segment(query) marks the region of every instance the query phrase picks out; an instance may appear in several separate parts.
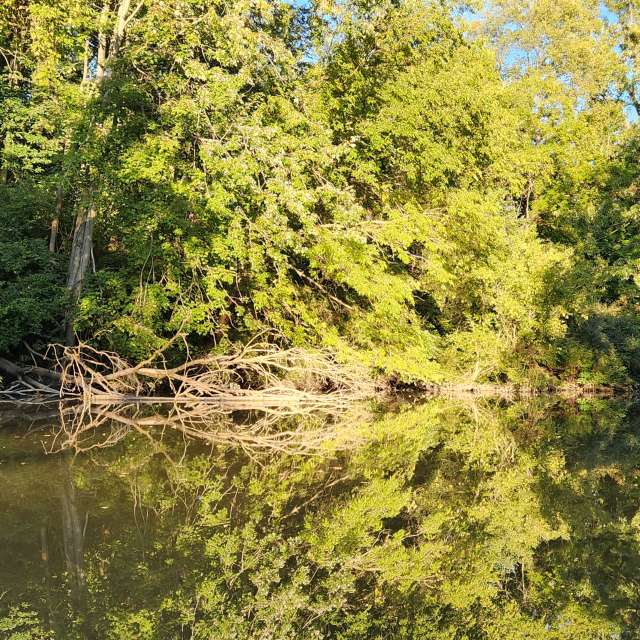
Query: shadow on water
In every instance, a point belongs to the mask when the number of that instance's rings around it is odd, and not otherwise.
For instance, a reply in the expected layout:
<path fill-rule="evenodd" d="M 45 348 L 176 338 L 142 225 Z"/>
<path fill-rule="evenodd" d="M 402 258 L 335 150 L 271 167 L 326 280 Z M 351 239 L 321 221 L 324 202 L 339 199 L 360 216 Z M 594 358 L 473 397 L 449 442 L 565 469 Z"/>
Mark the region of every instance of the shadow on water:
<path fill-rule="evenodd" d="M 0 415 L 0 639 L 152 638 L 263 639 L 471 639 L 526 638 L 627 640 L 640 637 L 640 410 L 624 400 L 534 398 L 524 401 L 434 399 L 356 408 L 341 415 L 282 416 L 252 412 L 229 415 L 197 410 L 158 410 L 153 407 L 103 407 L 92 414 L 39 407 L 37 413 L 12 410 Z"/>

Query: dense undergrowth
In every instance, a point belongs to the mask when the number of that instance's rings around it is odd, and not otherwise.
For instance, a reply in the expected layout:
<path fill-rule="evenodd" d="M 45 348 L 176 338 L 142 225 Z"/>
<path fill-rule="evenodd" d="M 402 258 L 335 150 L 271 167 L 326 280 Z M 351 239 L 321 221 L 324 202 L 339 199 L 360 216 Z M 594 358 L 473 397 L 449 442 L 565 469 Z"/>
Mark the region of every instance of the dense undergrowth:
<path fill-rule="evenodd" d="M 587 0 L 526 1 L 500 0 L 462 12 L 459 3 L 416 0 L 286 2 L 282 0 L 172 0 L 168 2 L 6 0 L 0 10 L 0 352 L 15 360 L 25 355 L 24 341 L 36 349 L 65 339 L 65 324 L 96 348 L 114 350 L 130 362 L 143 361 L 179 332 L 187 333 L 167 353 L 170 365 L 202 353 L 226 353 L 268 329 L 282 346 L 328 348 L 342 361 L 364 365 L 377 374 L 404 382 L 510 382 L 543 385 L 563 380 L 597 384 L 626 383 L 640 374 L 637 126 L 629 121 L 634 112 L 637 35 L 632 0 L 610 1 L 606 12 Z M 95 216 L 80 280 L 67 274 L 89 211 Z"/>

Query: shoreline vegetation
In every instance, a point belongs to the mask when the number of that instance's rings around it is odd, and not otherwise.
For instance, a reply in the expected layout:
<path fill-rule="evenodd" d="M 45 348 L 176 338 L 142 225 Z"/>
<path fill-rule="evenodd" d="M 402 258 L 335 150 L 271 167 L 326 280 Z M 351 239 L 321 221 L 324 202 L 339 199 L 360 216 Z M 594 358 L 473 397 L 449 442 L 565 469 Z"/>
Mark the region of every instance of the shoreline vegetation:
<path fill-rule="evenodd" d="M 634 402 L 636 390 L 630 387 L 563 384 L 559 387 L 535 388 L 510 384 L 451 384 L 402 387 L 372 382 L 358 377 L 364 371 L 342 368 L 324 354 L 278 352 L 259 344 L 232 357 L 194 362 L 170 369 L 145 366 L 123 366 L 115 372 L 104 368 L 112 359 L 91 349 L 89 363 L 77 364 L 81 346 L 74 348 L 76 359 L 73 371 L 84 371 L 83 381 L 66 373 L 34 366 L 21 372 L 22 381 L 0 393 L 0 428 L 29 422 L 29 434 L 48 429 L 42 442 L 47 455 L 70 450 L 78 454 L 113 446 L 135 433 L 155 442 L 169 432 L 209 446 L 234 447 L 246 451 L 250 456 L 275 453 L 307 457 L 353 450 L 368 441 L 371 423 L 382 416 L 409 413 L 431 403 L 453 402 L 481 415 L 490 406 L 505 408 L 540 402 L 578 407 L 610 401 Z M 150 379 L 165 389 L 164 381 L 175 381 L 176 369 L 180 370 L 180 389 L 174 388 L 174 395 L 153 395 L 154 388 L 146 385 Z M 33 384 L 34 369 L 37 377 L 48 380 L 67 380 L 56 392 L 53 386 L 47 393 Z M 133 395 L 114 393 L 112 389 L 131 390 L 132 386 L 151 395 Z M 0 367 L 9 369 L 16 366 L 0 360 Z M 109 386 L 111 380 L 119 380 L 114 387 Z M 52 420 L 58 427 L 49 430 Z"/>
<path fill-rule="evenodd" d="M 119 0 L 4 0 L 0 8 L 0 371 L 4 397 L 34 395 L 108 401 L 156 397 L 176 401 L 214 398 L 228 403 L 339 404 L 391 388 L 444 394 L 530 395 L 555 389 L 568 394 L 623 392 L 640 379 L 640 168 L 639 164 L 640 26 L 632 0 L 606 1 L 607 11 L 591 0 L 492 0 L 469 7 L 453 0 L 198 0 L 163 2 Z"/>
<path fill-rule="evenodd" d="M 295 387 L 289 378 L 288 384 L 261 388 L 219 387 L 212 395 L 196 397 L 178 393 L 174 396 L 133 396 L 100 393 L 93 395 L 85 383 L 83 394 L 57 395 L 23 387 L 0 395 L 0 429 L 27 421 L 31 434 L 46 430 L 42 444 L 47 454 L 58 453 L 69 450 L 81 454 L 116 445 L 133 434 L 141 435 L 153 442 L 163 439 L 165 434 L 173 434 L 209 446 L 234 447 L 245 451 L 251 456 L 276 453 L 304 457 L 324 456 L 357 449 L 371 437 L 371 424 L 385 415 L 408 414 L 432 403 L 453 402 L 481 416 L 490 407 L 516 407 L 538 402 L 578 407 L 612 401 L 634 402 L 635 392 L 632 388 L 573 385 L 545 389 L 504 385 L 455 384 L 405 389 L 378 386 L 360 381 L 355 386 L 352 379 L 346 384 L 344 375 L 332 379 L 333 390 L 320 389 L 318 383 L 327 384 L 326 369 L 322 369 L 323 377 L 317 377 L 313 386 Z M 288 366 L 289 370 L 308 377 L 309 367 L 297 370 Z M 275 360 L 270 352 L 270 364 L 285 362 L 283 353 Z M 201 365 L 195 365 L 202 376 L 205 372 Z M 154 368 L 154 380 L 165 379 L 160 377 Z M 335 363 L 331 363 L 331 372 L 335 374 Z M 236 379 L 239 368 L 231 376 Z M 52 422 L 58 426 L 50 430 Z M 246 360 L 241 366 L 247 368 Z"/>
<path fill-rule="evenodd" d="M 0 371 L 11 380 L 0 392 L 0 401 L 31 404 L 48 401 L 78 401 L 88 405 L 138 403 L 161 404 L 210 404 L 230 410 L 288 408 L 294 411 L 341 410 L 358 401 L 371 400 L 379 396 L 403 396 L 463 398 L 469 396 L 489 398 L 518 399 L 547 395 L 574 398 L 589 396 L 607 397 L 633 394 L 634 385 L 604 385 L 563 382 L 559 384 L 534 387 L 527 384 L 458 382 L 436 384 L 426 383 L 408 384 L 381 377 L 374 380 L 366 368 L 339 363 L 329 352 L 298 349 L 280 349 L 269 343 L 251 343 L 232 355 L 197 357 L 171 368 L 163 357 L 164 350 L 156 352 L 152 357 L 135 365 L 127 363 L 117 354 L 98 350 L 84 343 L 71 347 L 53 344 L 45 354 L 37 354 L 30 349 L 33 361 L 31 365 L 19 365 L 0 357 Z"/>
<path fill-rule="evenodd" d="M 253 407 L 294 406 L 340 407 L 356 400 L 374 397 L 377 387 L 364 368 L 339 363 L 326 351 L 312 351 L 292 348 L 280 349 L 270 343 L 252 343 L 229 355 L 209 355 L 191 359 L 173 367 L 168 365 L 164 355 L 166 349 L 160 350 L 147 359 L 133 366 L 114 353 L 99 350 L 84 343 L 71 347 L 52 345 L 46 354 L 38 354 L 41 363 L 28 366 L 20 366 L 0 358 L 0 369 L 14 378 L 14 382 L 0 393 L 6 397 L 16 399 L 38 395 L 43 397 L 77 400 L 90 404 L 145 401 L 149 402 L 194 403 L 211 402 L 246 409 Z"/>

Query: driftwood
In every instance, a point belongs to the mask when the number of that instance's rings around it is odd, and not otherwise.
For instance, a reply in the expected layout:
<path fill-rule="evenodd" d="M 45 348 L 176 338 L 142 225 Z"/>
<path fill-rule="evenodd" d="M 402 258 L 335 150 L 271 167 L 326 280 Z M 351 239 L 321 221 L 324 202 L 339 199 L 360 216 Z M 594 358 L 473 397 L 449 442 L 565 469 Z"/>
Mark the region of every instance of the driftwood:
<path fill-rule="evenodd" d="M 31 351 L 33 365 L 19 365 L 0 358 L 0 373 L 11 382 L 0 394 L 0 402 L 30 404 L 56 407 L 58 429 L 49 451 L 72 449 L 79 452 L 114 444 L 134 430 L 149 437 L 166 429 L 210 444 L 239 446 L 250 453 L 278 451 L 306 455 L 316 453 L 330 442 L 333 447 L 340 446 L 335 417 L 353 406 L 355 401 L 373 396 L 376 388 L 364 369 L 339 364 L 329 352 L 279 348 L 269 343 L 252 343 L 226 355 L 210 354 L 169 367 L 165 355 L 168 349 L 177 337 L 140 364 L 131 365 L 117 354 L 100 350 L 83 343 L 74 346 L 52 345 L 43 355 Z"/>
<path fill-rule="evenodd" d="M 0 358 L 0 371 L 12 381 L 0 396 L 7 403 L 46 405 L 57 410 L 57 432 L 49 450 L 73 449 L 78 452 L 114 444 L 134 430 L 149 436 L 167 429 L 210 444 L 238 446 L 254 453 L 279 451 L 296 454 L 313 454 L 328 445 L 340 446 L 335 416 L 342 415 L 359 400 L 373 396 L 376 388 L 364 369 L 339 364 L 329 352 L 279 348 L 271 344 L 253 343 L 226 355 L 208 355 L 171 366 L 166 363 L 165 354 L 173 340 L 142 363 L 131 365 L 117 354 L 100 350 L 83 343 L 73 346 L 53 345 L 43 354 L 32 353 L 33 365 L 18 365 Z M 342 422 L 341 435 L 349 431 Z"/>

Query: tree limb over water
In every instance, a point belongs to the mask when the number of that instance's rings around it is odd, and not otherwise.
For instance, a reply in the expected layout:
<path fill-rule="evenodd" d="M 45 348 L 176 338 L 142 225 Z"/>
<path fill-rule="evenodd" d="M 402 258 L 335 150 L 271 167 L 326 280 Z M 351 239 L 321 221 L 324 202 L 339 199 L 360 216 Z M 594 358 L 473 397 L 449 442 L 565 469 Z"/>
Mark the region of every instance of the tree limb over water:
<path fill-rule="evenodd" d="M 85 343 L 72 347 L 53 344 L 42 357 L 43 363 L 31 366 L 22 366 L 0 358 L 0 370 L 15 380 L 1 395 L 9 400 L 32 399 L 36 394 L 43 397 L 80 400 L 86 405 L 115 402 L 194 403 L 209 403 L 239 410 L 264 407 L 297 408 L 339 408 L 359 399 L 372 396 L 377 388 L 363 368 L 339 364 L 327 351 L 312 351 L 295 348 L 281 349 L 273 345 L 252 343 L 228 355 L 211 355 L 188 360 L 178 366 L 168 366 L 164 353 L 171 343 L 148 359 L 136 365 L 131 365 L 115 353 L 99 350 Z"/>

